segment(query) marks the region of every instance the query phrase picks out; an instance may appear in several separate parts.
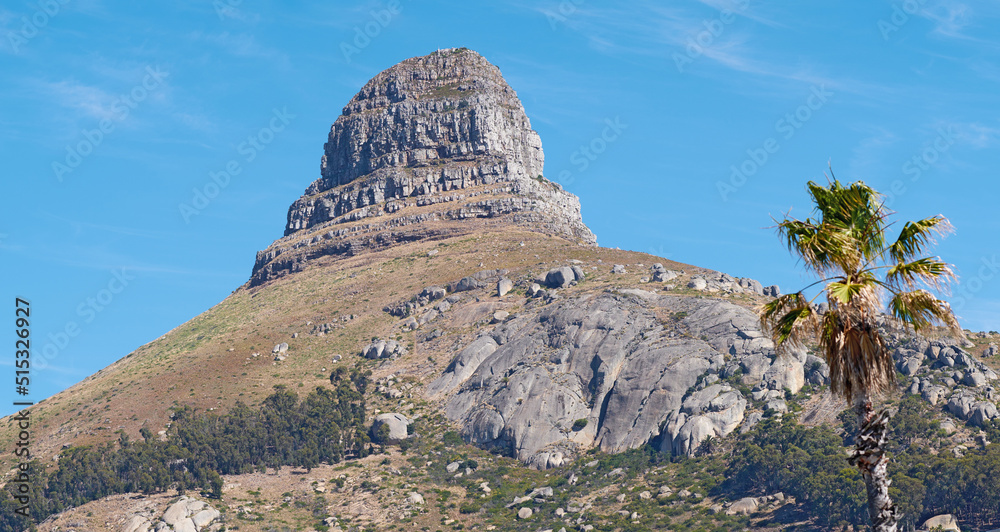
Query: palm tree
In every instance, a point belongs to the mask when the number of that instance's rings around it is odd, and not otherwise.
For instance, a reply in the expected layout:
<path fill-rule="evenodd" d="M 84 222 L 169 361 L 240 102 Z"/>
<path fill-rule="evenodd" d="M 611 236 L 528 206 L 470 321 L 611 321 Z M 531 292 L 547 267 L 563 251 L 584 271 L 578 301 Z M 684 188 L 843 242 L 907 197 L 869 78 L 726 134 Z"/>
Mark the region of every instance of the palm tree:
<path fill-rule="evenodd" d="M 818 219 L 784 219 L 776 227 L 789 250 L 822 279 L 803 290 L 825 282 L 824 289 L 810 300 L 802 291 L 775 298 L 759 312 L 763 329 L 770 332 L 777 349 L 802 347 L 805 341 L 816 340 L 830 368 L 831 392 L 843 397 L 856 410 L 860 427 L 850 462 L 858 467 L 866 484 L 872 528 L 877 532 L 896 532 L 899 515 L 889 495 L 888 458 L 885 452 L 889 415 L 886 409 L 876 413 L 872 401 L 895 386 L 895 373 L 892 358 L 878 327 L 884 311 L 918 332 L 934 325 L 945 325 L 962 334 L 948 303 L 937 298 L 925 288 L 942 289 L 955 277 L 950 267 L 937 257 L 922 256 L 934 237 L 951 231 L 951 224 L 942 215 L 905 223 L 896 240 L 889 244 L 887 237 L 889 210 L 882 204 L 881 195 L 861 181 L 845 186 L 833 179 L 825 187 L 810 181 L 807 185 Z M 825 292 L 829 309 L 821 315 L 811 302 Z"/>

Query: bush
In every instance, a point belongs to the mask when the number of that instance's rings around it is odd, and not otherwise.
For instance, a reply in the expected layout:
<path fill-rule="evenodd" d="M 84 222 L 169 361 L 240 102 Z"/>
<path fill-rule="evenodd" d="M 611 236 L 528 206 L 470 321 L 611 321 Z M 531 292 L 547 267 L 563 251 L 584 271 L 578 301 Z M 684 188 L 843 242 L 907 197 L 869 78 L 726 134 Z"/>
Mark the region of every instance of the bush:
<path fill-rule="evenodd" d="M 580 431 L 588 425 L 588 420 L 583 418 L 574 421 L 572 428 L 575 431 Z"/>

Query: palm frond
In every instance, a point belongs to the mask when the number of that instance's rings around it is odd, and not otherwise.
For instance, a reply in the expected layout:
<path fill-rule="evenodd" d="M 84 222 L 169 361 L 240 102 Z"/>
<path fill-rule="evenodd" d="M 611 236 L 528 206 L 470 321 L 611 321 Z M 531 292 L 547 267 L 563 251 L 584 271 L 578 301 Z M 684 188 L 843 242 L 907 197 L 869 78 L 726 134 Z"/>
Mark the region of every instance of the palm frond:
<path fill-rule="evenodd" d="M 890 300 L 889 309 L 893 316 L 913 327 L 916 332 L 936 324 L 944 325 L 961 335 L 961 329 L 948 303 L 938 299 L 932 294 L 925 290 L 912 290 L 914 291 L 896 293 Z"/>
<path fill-rule="evenodd" d="M 803 221 L 793 219 L 784 221 L 778 224 L 778 231 L 785 241 L 787 248 L 801 258 L 807 267 L 816 271 L 819 275 L 823 275 L 855 260 L 850 243 L 849 235 L 845 231 L 830 224 L 818 224 L 809 218 Z"/>
<path fill-rule="evenodd" d="M 820 344 L 825 358 L 830 368 L 831 391 L 844 397 L 852 404 L 857 396 L 876 396 L 890 389 L 895 384 L 895 371 L 892 364 L 892 357 L 880 334 L 875 319 L 855 320 L 853 316 L 834 310 L 827 313 L 824 317 L 820 339 Z"/>
<path fill-rule="evenodd" d="M 872 261 L 881 253 L 885 245 L 885 221 L 888 211 L 883 207 L 879 193 L 861 181 L 857 182 L 845 187 L 833 179 L 826 187 L 810 181 L 807 186 L 821 216 L 819 227 L 839 237 L 832 243 L 839 244 L 839 250 L 829 252 L 830 256 L 839 260 L 833 261 L 844 270 L 859 269 L 861 258 L 867 261 Z"/>
<path fill-rule="evenodd" d="M 850 282 L 849 280 L 839 280 L 827 284 L 826 289 L 831 299 L 835 300 L 838 305 L 849 305 L 855 298 L 860 296 L 865 287 L 863 284 Z"/>
<path fill-rule="evenodd" d="M 898 290 L 906 289 L 911 290 L 921 283 L 936 289 L 943 289 L 948 282 L 955 279 L 954 273 L 948 264 L 935 258 L 927 257 L 905 263 L 901 262 L 889 268 L 886 274 L 886 284 Z"/>
<path fill-rule="evenodd" d="M 888 247 L 888 253 L 895 262 L 905 262 L 922 253 L 927 246 L 933 242 L 933 234 L 942 235 L 953 232 L 953 227 L 948 220 L 940 215 L 917 221 L 907 221 L 896 241 Z"/>
<path fill-rule="evenodd" d="M 815 329 L 815 315 L 809 302 L 801 292 L 797 293 L 782 295 L 764 305 L 760 313 L 761 325 L 763 330 L 770 332 L 776 348 L 779 349 L 787 343 L 793 347 L 800 346 L 804 338 Z"/>

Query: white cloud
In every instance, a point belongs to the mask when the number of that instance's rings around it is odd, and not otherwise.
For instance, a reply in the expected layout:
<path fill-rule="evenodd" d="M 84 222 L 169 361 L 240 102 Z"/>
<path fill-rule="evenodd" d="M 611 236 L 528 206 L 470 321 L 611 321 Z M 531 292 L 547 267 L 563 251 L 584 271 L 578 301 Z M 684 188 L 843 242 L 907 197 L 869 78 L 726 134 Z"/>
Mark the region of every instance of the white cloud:
<path fill-rule="evenodd" d="M 931 33 L 950 38 L 967 38 L 964 31 L 972 21 L 972 9 L 966 4 L 953 1 L 947 1 L 931 6 L 922 11 L 921 15 L 933 22 L 935 26 Z"/>
<path fill-rule="evenodd" d="M 65 108 L 75 110 L 80 117 L 93 118 L 99 120 L 116 118 L 116 113 L 111 109 L 114 96 L 99 87 L 82 83 L 73 79 L 55 82 L 38 81 L 34 83 L 44 94 L 48 98 L 55 104 Z"/>

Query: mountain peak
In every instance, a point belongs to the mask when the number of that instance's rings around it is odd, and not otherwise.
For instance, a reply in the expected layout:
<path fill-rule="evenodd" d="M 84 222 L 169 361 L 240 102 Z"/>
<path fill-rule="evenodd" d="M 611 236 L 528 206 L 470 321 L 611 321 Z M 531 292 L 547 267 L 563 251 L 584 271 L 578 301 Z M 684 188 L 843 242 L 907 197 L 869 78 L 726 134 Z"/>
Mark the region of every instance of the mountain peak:
<path fill-rule="evenodd" d="M 518 97 L 496 67 L 474 51 L 460 48 L 440 50 L 425 56 L 408 59 L 376 75 L 351 99 L 331 128 L 321 162 L 321 175 L 289 209 L 284 236 L 258 255 L 249 285 L 254 286 L 303 268 L 305 262 L 328 255 L 351 255 L 403 242 L 440 238 L 513 225 L 595 246 L 596 237 L 582 222 L 578 198 L 542 176 L 544 160 L 540 138 L 532 128 Z"/>

